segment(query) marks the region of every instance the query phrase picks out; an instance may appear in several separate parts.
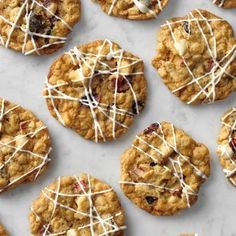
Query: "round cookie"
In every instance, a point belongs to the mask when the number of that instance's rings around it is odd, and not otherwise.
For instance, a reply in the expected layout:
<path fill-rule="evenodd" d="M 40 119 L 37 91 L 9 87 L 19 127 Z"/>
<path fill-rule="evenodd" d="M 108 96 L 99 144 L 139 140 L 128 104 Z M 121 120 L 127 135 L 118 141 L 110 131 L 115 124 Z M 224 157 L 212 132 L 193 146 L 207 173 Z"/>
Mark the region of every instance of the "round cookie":
<path fill-rule="evenodd" d="M 225 8 L 235 8 L 236 6 L 236 1 L 234 0 L 213 0 L 213 3 L 220 7 Z"/>
<path fill-rule="evenodd" d="M 43 190 L 38 198 L 32 204 L 30 216 L 30 227 L 32 235 L 36 236 L 47 235 L 75 236 L 84 235 L 99 235 L 120 236 L 124 235 L 125 223 L 124 211 L 123 210 L 116 194 L 110 186 L 97 179 L 92 177 L 87 174 L 81 174 L 80 176 L 60 177 L 58 179 Z"/>
<path fill-rule="evenodd" d="M 146 20 L 156 18 L 159 13 L 164 9 L 167 4 L 169 0 L 92 0 L 100 5 L 103 11 L 109 15 L 128 19 L 133 20 Z"/>
<path fill-rule="evenodd" d="M 41 55 L 44 54 L 51 54 L 63 46 L 66 41 L 66 37 L 70 32 L 75 24 L 79 21 L 80 15 L 80 0 L 67 0 L 63 1 L 51 0 L 5 0 L 0 2 L 0 44 L 7 48 L 9 48 L 21 52 L 26 55 L 33 54 Z"/>
<path fill-rule="evenodd" d="M 61 123 L 65 126 L 71 128 L 85 138 L 96 142 L 112 140 L 117 138 L 127 131 L 128 127 L 132 124 L 134 117 L 140 113 L 143 109 L 145 104 L 147 89 L 146 80 L 144 76 L 144 65 L 142 60 L 132 54 L 121 49 L 119 45 L 108 40 L 98 40 L 81 46 L 75 47 L 56 60 L 51 67 L 47 79 L 44 93 L 50 113 Z"/>
<path fill-rule="evenodd" d="M 236 107 L 233 107 L 226 112 L 221 119 L 222 126 L 218 137 L 218 147 L 217 152 L 219 156 L 221 165 L 222 165 L 226 178 L 235 186 L 236 186 Z"/>
<path fill-rule="evenodd" d="M 208 11 L 196 9 L 184 17 L 180 17 L 169 20 L 161 28 L 158 37 L 157 53 L 152 62 L 153 66 L 157 69 L 160 76 L 171 92 L 181 99 L 184 103 L 191 104 L 212 103 L 218 100 L 225 99 L 228 95 L 236 90 L 236 39 L 232 28 L 229 23 L 219 17 L 214 15 Z"/>
<path fill-rule="evenodd" d="M 51 143 L 47 127 L 39 120 L 35 116 L 33 113 L 19 106 L 0 98 L 0 193 L 9 189 L 9 188 L 13 188 L 22 183 L 34 181 L 45 169 L 49 161 L 49 154 L 51 150 Z"/>
<path fill-rule="evenodd" d="M 0 236 L 9 236 L 9 235 L 6 231 L 2 224 L 0 224 Z"/>
<path fill-rule="evenodd" d="M 131 147 L 124 152 L 121 157 L 121 176 L 120 185 L 122 190 L 129 199 L 139 207 L 152 214 L 161 216 L 164 215 L 173 215 L 186 208 L 190 208 L 197 200 L 200 187 L 210 174 L 210 163 L 209 152 L 206 146 L 193 140 L 191 137 L 182 130 L 177 128 L 173 124 L 166 122 L 159 123 L 155 123 L 151 125 L 136 137 Z"/>

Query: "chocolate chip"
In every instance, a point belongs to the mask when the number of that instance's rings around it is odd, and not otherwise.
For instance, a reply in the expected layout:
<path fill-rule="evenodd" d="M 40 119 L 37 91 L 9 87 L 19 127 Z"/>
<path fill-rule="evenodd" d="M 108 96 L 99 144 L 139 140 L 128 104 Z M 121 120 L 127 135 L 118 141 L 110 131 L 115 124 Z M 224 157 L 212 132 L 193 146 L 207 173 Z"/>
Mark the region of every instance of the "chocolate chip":
<path fill-rule="evenodd" d="M 30 18 L 29 27 L 30 32 L 36 33 L 40 33 L 44 30 L 45 26 L 43 22 L 43 17 L 40 15 L 36 15 L 38 14 L 33 13 Z"/>
<path fill-rule="evenodd" d="M 144 130 L 144 134 L 147 135 L 152 133 L 158 129 L 160 125 L 158 124 L 160 123 L 154 123 L 152 124 L 147 128 Z"/>
<path fill-rule="evenodd" d="M 157 202 L 157 198 L 152 196 L 146 196 L 145 198 L 149 205 L 150 203 L 150 205 L 153 204 L 156 200 Z"/>
<path fill-rule="evenodd" d="M 191 34 L 191 31 L 189 22 L 185 21 L 184 20 L 183 27 L 186 33 Z"/>
<path fill-rule="evenodd" d="M 137 115 L 137 114 L 141 113 L 140 112 L 144 107 L 144 102 L 142 101 L 137 101 L 137 104 L 134 100 L 132 107 L 132 110 L 133 114 Z M 138 110 L 137 108 L 138 106 Z"/>
<path fill-rule="evenodd" d="M 151 162 L 150 165 L 152 167 L 156 166 L 158 164 L 155 162 Z"/>

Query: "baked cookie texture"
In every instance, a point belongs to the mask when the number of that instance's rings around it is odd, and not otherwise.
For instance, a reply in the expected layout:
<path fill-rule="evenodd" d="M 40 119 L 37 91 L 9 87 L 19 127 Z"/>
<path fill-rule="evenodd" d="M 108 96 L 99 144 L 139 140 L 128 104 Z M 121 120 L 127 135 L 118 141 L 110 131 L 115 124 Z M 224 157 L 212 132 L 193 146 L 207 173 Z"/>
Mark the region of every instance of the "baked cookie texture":
<path fill-rule="evenodd" d="M 207 11 L 196 9 L 184 17 L 178 17 L 167 21 L 161 28 L 158 34 L 158 38 L 157 53 L 152 62 L 153 66 L 157 69 L 160 76 L 171 92 L 181 99 L 184 103 L 191 104 L 212 103 L 218 100 L 225 99 L 230 93 L 235 92 L 236 88 L 236 39 L 232 27 L 228 22 L 217 16 Z"/>
<path fill-rule="evenodd" d="M 236 8 L 236 1 L 234 0 L 213 0 L 213 3 L 220 7 L 227 8 Z"/>
<path fill-rule="evenodd" d="M 50 160 L 49 158 L 49 154 L 51 150 L 51 143 L 47 127 L 31 112 L 23 108 L 4 99 L 0 98 L 0 193 L 17 186 L 22 183 L 34 181 L 45 169 Z"/>
<path fill-rule="evenodd" d="M 146 20 L 156 18 L 159 13 L 163 10 L 168 3 L 169 0 L 91 0 L 94 2 L 99 3 L 103 11 L 109 15 L 128 19 L 133 20 Z"/>
<path fill-rule="evenodd" d="M 80 0 L 66 0 L 62 1 L 54 0 L 2 0 L 0 3 L 0 44 L 7 48 L 10 48 L 20 52 L 26 55 L 33 54 L 39 55 L 46 54 L 51 54 L 63 46 L 66 41 L 66 37 L 70 32 L 75 24 L 79 21 L 80 15 Z"/>
<path fill-rule="evenodd" d="M 116 139 L 126 132 L 136 116 L 143 110 L 145 104 L 147 89 L 147 84 L 144 75 L 144 65 L 142 60 L 132 54 L 121 49 L 119 45 L 108 40 L 98 40 L 87 44 L 73 48 L 69 52 L 64 54 L 54 62 L 47 77 L 46 86 L 44 93 L 50 113 L 62 124 L 67 127 L 71 128 L 85 138 L 96 142 Z"/>
<path fill-rule="evenodd" d="M 99 235 L 120 236 L 124 235 L 125 223 L 124 213 L 116 194 L 110 186 L 87 174 L 81 174 L 78 178 L 77 176 L 65 177 L 59 177 L 58 179 L 43 190 L 38 198 L 33 202 L 29 218 L 30 220 L 30 228 L 32 235 L 36 236 L 47 235 L 77 236 L 86 235 Z"/>
<path fill-rule="evenodd" d="M 151 125 L 136 137 L 133 142 L 131 147 L 124 152 L 121 157 L 121 173 L 120 186 L 126 196 L 139 207 L 152 214 L 160 216 L 167 215 L 175 215 L 185 208 L 189 208 L 197 201 L 199 189 L 210 174 L 210 161 L 208 148 L 204 145 L 195 141 L 187 134 L 182 130 L 177 128 L 172 124 L 168 122 L 156 123 Z"/>
<path fill-rule="evenodd" d="M 6 231 L 3 225 L 1 223 L 0 226 L 0 236 L 9 236 L 9 235 Z"/>
<path fill-rule="evenodd" d="M 222 165 L 226 178 L 235 186 L 236 186 L 236 107 L 233 107 L 230 109 L 222 116 L 221 121 L 222 125 L 218 138 L 218 147 L 217 152 L 219 156 L 221 165 Z"/>

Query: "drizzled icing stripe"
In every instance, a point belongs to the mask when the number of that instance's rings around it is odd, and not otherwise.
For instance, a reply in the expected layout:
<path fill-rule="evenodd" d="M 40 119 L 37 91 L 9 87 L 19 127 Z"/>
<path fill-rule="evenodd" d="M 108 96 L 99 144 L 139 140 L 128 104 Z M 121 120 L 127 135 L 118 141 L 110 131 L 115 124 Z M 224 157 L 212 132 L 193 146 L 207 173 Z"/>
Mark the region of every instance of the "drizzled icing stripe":
<path fill-rule="evenodd" d="M 42 169 L 51 159 L 48 157 L 52 149 L 50 147 L 48 152 L 44 156 L 34 152 L 24 149 L 24 146 L 31 140 L 25 137 L 33 138 L 39 133 L 47 128 L 46 126 L 42 126 L 33 132 L 31 132 L 17 136 L 13 139 L 7 142 L 4 142 L 0 141 L 0 148 L 6 147 L 12 149 L 13 153 L 9 156 L 7 160 L 0 164 L 0 175 L 8 165 L 10 163 L 15 159 L 17 154 L 22 153 L 28 154 L 34 157 L 43 160 L 37 166 L 31 169 L 20 176 L 10 181 L 7 185 L 2 188 L 0 188 L 0 193 L 2 192 L 13 185 L 17 182 L 34 173 L 35 173 L 34 179 L 38 179 L 37 178 L 40 173 Z M 6 102 L 3 98 L 1 102 L 0 117 L 0 136 L 1 134 L 3 121 L 5 116 L 19 107 L 21 106 L 17 105 L 16 105 L 11 108 L 7 110 L 6 109 L 6 105 L 5 107 Z M 18 147 L 14 146 L 14 143 L 20 140 L 24 139 L 25 138 L 27 139 Z"/>
<path fill-rule="evenodd" d="M 222 126 L 227 127 L 228 131 L 229 129 L 229 134 L 227 143 L 223 144 L 221 144 L 218 146 L 218 150 L 220 153 L 220 155 L 222 158 L 227 157 L 227 158 L 234 167 L 234 168 L 230 170 L 225 168 L 223 170 L 225 174 L 226 177 L 230 179 L 232 183 L 236 186 L 236 182 L 231 177 L 236 174 L 236 162 L 233 158 L 234 156 L 234 152 L 230 144 L 231 144 L 233 140 L 233 135 L 235 131 L 236 133 L 236 119 L 234 120 L 232 124 L 226 121 L 229 119 L 229 118 L 235 114 L 236 114 L 236 107 L 233 107 L 232 109 L 223 116 L 221 120 Z"/>
<path fill-rule="evenodd" d="M 42 192 L 44 196 L 48 201 L 53 203 L 53 210 L 51 214 L 50 219 L 47 223 L 37 214 L 37 210 L 32 207 L 31 208 L 32 213 L 36 216 L 36 219 L 44 224 L 42 230 L 42 236 L 61 235 L 71 235 L 68 233 L 72 230 L 78 231 L 82 229 L 86 229 L 86 228 L 90 230 L 91 236 L 101 236 L 105 235 L 107 236 L 116 232 L 125 230 L 126 226 L 124 225 L 120 226 L 115 222 L 115 218 L 123 214 L 122 212 L 117 212 L 110 216 L 107 215 L 103 217 L 99 213 L 94 203 L 92 198 L 95 196 L 100 195 L 113 191 L 113 189 L 111 188 L 97 192 L 93 192 L 93 187 L 91 181 L 91 177 L 87 174 L 87 183 L 86 187 L 81 183 L 82 181 L 76 176 L 73 177 L 82 192 L 83 193 L 77 194 L 68 194 L 60 192 L 61 186 L 61 177 L 58 177 L 56 190 L 48 189 L 50 188 L 45 188 Z M 59 208 L 65 209 L 79 215 L 87 217 L 89 219 L 89 223 L 78 227 L 79 228 L 71 229 L 65 231 L 54 233 L 50 231 L 51 221 L 53 220 L 55 213 Z M 89 208 L 88 212 L 83 212 L 78 209 L 73 208 L 62 203 L 60 203 L 59 199 L 64 197 L 69 197 L 67 198 L 76 197 L 86 197 L 89 203 Z M 99 234 L 95 233 L 94 226 L 101 225 L 103 232 Z M 53 197 L 50 196 L 49 193 L 53 194 L 55 196 Z"/>
<path fill-rule="evenodd" d="M 22 46 L 22 52 L 24 55 L 28 55 L 34 53 L 38 53 L 36 54 L 40 55 L 40 50 L 57 44 L 64 44 L 66 41 L 66 37 L 54 36 L 52 35 L 42 34 L 30 31 L 30 20 L 32 16 L 34 7 L 38 6 L 42 8 L 48 14 L 54 17 L 58 20 L 62 22 L 62 23 L 67 29 L 72 30 L 71 26 L 67 23 L 61 18 L 53 13 L 52 11 L 42 4 L 36 0 L 24 0 L 24 1 L 19 9 L 13 22 L 1 15 L 0 14 L 0 19 L 2 20 L 12 28 L 8 31 L 8 35 L 6 41 L 4 41 L 3 36 L 4 35 L 0 35 L 0 42 L 4 47 L 8 48 L 11 42 L 11 39 L 14 31 L 18 29 L 22 31 L 24 34 L 24 42 Z M 36 42 L 35 41 L 34 37 L 40 37 L 46 39 L 55 39 L 56 41 L 42 45 L 41 47 L 38 47 Z M 30 38 L 33 46 L 33 50 L 26 51 L 27 40 L 29 39 Z M 25 26 L 22 26 L 18 24 L 21 19 L 22 15 L 25 11 L 24 20 L 25 18 Z"/>
<path fill-rule="evenodd" d="M 217 43 L 215 35 L 212 27 L 210 23 L 213 22 L 220 21 L 224 22 L 225 20 L 217 18 L 208 19 L 204 17 L 200 10 L 196 9 L 195 12 L 199 15 L 196 18 L 191 11 L 186 19 L 171 22 L 167 21 L 162 27 L 168 27 L 170 31 L 175 47 L 182 59 L 184 65 L 189 73 L 191 79 L 188 83 L 183 85 L 175 89 L 171 92 L 175 93 L 181 90 L 186 88 L 190 85 L 196 84 L 199 87 L 200 91 L 195 94 L 187 103 L 191 104 L 203 94 L 206 98 L 203 103 L 211 103 L 215 102 L 216 98 L 216 87 L 221 80 L 226 75 L 232 78 L 232 79 L 236 79 L 234 75 L 228 73 L 227 70 L 232 62 L 236 59 L 236 44 L 231 48 L 221 60 L 217 60 L 218 55 L 217 54 Z M 186 45 L 179 44 L 182 43 L 178 41 L 173 30 L 172 26 L 178 24 L 188 24 L 190 30 L 192 23 L 196 23 L 195 24 L 202 36 L 202 38 L 207 48 L 207 50 L 211 58 L 212 62 L 212 67 L 210 71 L 199 77 L 195 77 L 195 76 L 190 67 L 187 61 L 184 56 L 184 52 L 181 48 L 185 47 Z M 205 23 L 210 33 L 212 41 L 213 41 L 213 45 L 211 45 L 205 33 L 203 28 L 200 23 L 201 22 Z M 210 81 L 205 84 L 206 85 L 201 85 L 201 81 L 205 79 L 206 77 L 210 77 Z"/>
<path fill-rule="evenodd" d="M 114 50 L 112 41 L 105 39 L 97 52 L 97 54 L 81 52 L 76 46 L 67 53 L 70 57 L 73 64 L 79 68 L 83 68 L 83 64 L 89 68 L 89 76 L 85 75 L 82 69 L 77 69 L 78 79 L 71 80 L 70 83 L 66 82 L 54 85 L 50 84 L 49 78 L 46 78 L 46 86 L 45 90 L 47 94 L 44 98 L 48 99 L 51 103 L 56 116 L 60 123 L 66 126 L 62 116 L 61 115 L 59 110 L 55 104 L 54 100 L 74 101 L 87 106 L 90 110 L 91 115 L 93 119 L 94 125 L 93 127 L 95 131 L 95 141 L 98 142 L 100 136 L 104 142 L 106 141 L 106 137 L 105 137 L 96 113 L 96 109 L 112 122 L 112 133 L 113 139 L 116 139 L 116 125 L 120 126 L 126 129 L 129 129 L 126 125 L 120 122 L 116 118 L 117 115 L 128 116 L 132 117 L 140 113 L 137 96 L 131 83 L 128 79 L 128 76 L 143 75 L 143 71 L 130 73 L 121 72 L 122 70 L 142 62 L 142 60 L 130 57 L 124 56 L 124 50 L 122 49 Z M 92 83 L 94 78 L 99 75 L 114 76 L 115 80 L 115 84 L 113 100 L 113 104 L 108 111 L 107 109 L 107 104 L 100 103 L 92 93 Z M 117 103 L 118 83 L 119 77 L 122 77 L 130 90 L 133 97 L 136 113 L 131 112 L 128 110 L 118 108 Z M 85 96 L 81 98 L 71 96 L 59 90 L 65 86 L 70 86 L 71 83 L 75 83 L 77 82 L 82 82 Z M 104 57 L 111 61 L 112 57 L 118 61 L 116 67 L 111 67 L 102 60 Z M 108 45 L 109 47 L 109 53 L 105 54 L 102 54 L 103 49 Z M 129 60 L 129 65 L 121 65 L 121 60 Z M 104 69 L 96 70 L 97 65 L 102 65 Z M 89 83 L 85 84 L 88 79 Z"/>
<path fill-rule="evenodd" d="M 182 165 L 187 162 L 193 169 L 193 172 L 201 178 L 205 180 L 207 176 L 191 162 L 191 158 L 184 155 L 179 151 L 176 142 L 176 137 L 175 128 L 173 124 L 171 124 L 172 142 L 168 141 L 165 136 L 161 124 L 157 123 L 158 130 L 160 130 L 160 134 L 155 131 L 152 131 L 152 134 L 156 136 L 156 138 L 160 139 L 165 146 L 169 149 L 174 150 L 176 156 L 172 157 L 170 156 L 168 159 L 171 164 L 172 169 L 166 165 L 161 166 L 168 172 L 173 172 L 173 174 L 179 182 L 182 189 L 182 191 L 185 196 L 188 207 L 191 207 L 189 197 L 191 195 L 197 195 L 197 193 L 186 183 L 184 179 Z M 172 193 L 179 192 L 181 189 L 171 188 L 151 183 L 145 182 L 133 182 L 124 180 L 119 182 L 120 184 L 131 185 L 150 186 L 149 187 L 157 189 L 162 192 L 168 191 Z M 139 136 L 136 137 L 142 145 L 146 145 L 151 148 L 152 152 L 163 157 L 165 157 L 164 153 L 157 147 L 155 147 L 150 143 L 149 143 Z M 160 165 L 157 158 L 149 153 L 146 152 L 137 146 L 133 144 L 132 147 L 136 149 L 141 153 L 148 157 L 158 165 Z"/>
<path fill-rule="evenodd" d="M 155 17 L 157 16 L 156 12 L 151 9 L 150 8 L 150 7 L 152 3 L 153 5 L 152 0 L 132 0 L 135 5 L 139 10 L 140 12 L 144 13 L 148 13 L 154 16 Z M 109 9 L 108 14 L 111 15 L 115 6 L 117 5 L 115 4 L 119 4 L 120 1 L 124 1 L 122 0 L 113 0 L 113 1 Z M 156 0 L 156 1 L 158 5 L 159 10 L 161 11 L 163 10 L 162 1 L 160 0 Z"/>

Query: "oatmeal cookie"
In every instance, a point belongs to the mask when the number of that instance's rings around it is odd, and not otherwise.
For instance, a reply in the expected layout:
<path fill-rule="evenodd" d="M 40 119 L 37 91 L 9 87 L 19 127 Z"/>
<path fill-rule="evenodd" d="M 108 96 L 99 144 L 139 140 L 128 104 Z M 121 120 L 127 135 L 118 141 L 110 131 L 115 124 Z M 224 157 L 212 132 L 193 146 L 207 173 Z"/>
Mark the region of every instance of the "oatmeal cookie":
<path fill-rule="evenodd" d="M 225 113 L 221 119 L 222 126 L 218 137 L 218 147 L 217 152 L 219 156 L 221 165 L 222 165 L 226 178 L 235 186 L 236 186 L 236 107 L 233 107 Z"/>
<path fill-rule="evenodd" d="M 169 0 L 92 0 L 100 5 L 103 11 L 109 15 L 115 16 L 128 19 L 135 20 L 144 20 L 156 18 L 159 13 L 164 9 L 167 4 Z"/>
<path fill-rule="evenodd" d="M 190 104 L 212 103 L 218 100 L 225 99 L 228 95 L 236 90 L 236 39 L 232 28 L 230 24 L 221 18 L 207 11 L 198 9 L 191 12 L 185 17 L 180 17 L 169 20 L 162 26 L 158 36 L 157 54 L 152 61 L 153 65 L 158 71 L 160 76 L 171 92 L 172 92 L 184 102 Z"/>
<path fill-rule="evenodd" d="M 227 8 L 236 8 L 236 0 L 213 0 L 213 3 L 220 7 Z"/>
<path fill-rule="evenodd" d="M 49 154 L 51 150 L 51 143 L 47 127 L 39 120 L 35 116 L 33 113 L 19 106 L 0 98 L 0 193 L 11 188 L 15 187 L 21 183 L 34 181 L 45 169 L 49 161 Z"/>
<path fill-rule="evenodd" d="M 3 226 L 3 225 L 0 224 L 0 236 L 9 236 L 9 234 L 8 234 Z"/>
<path fill-rule="evenodd" d="M 51 67 L 47 79 L 44 93 L 50 113 L 61 123 L 65 126 L 71 128 L 85 138 L 96 142 L 112 140 L 117 138 L 127 131 L 128 127 L 132 124 L 134 117 L 138 115 L 143 109 L 145 104 L 147 89 L 146 80 L 144 76 L 144 65 L 142 60 L 132 54 L 121 49 L 119 45 L 108 40 L 98 40 L 81 46 L 75 47 L 55 61 Z"/>
<path fill-rule="evenodd" d="M 155 123 L 151 125 L 136 137 L 131 147 L 125 151 L 121 157 L 121 178 L 120 182 L 121 188 L 127 197 L 139 207 L 154 215 L 173 215 L 186 208 L 190 208 L 197 200 L 200 187 L 206 180 L 210 173 L 210 163 L 209 152 L 206 146 L 193 140 L 191 137 L 182 130 L 177 128 L 173 124 L 166 122 L 159 123 Z"/>
<path fill-rule="evenodd" d="M 116 194 L 110 186 L 97 179 L 92 177 L 87 174 L 81 174 L 80 177 L 75 176 L 67 177 L 59 177 L 58 179 L 43 190 L 38 198 L 33 202 L 29 218 L 30 218 L 30 227 L 32 235 L 36 236 L 47 235 L 75 236 L 86 235 L 99 235 L 120 236 L 124 235 L 125 223 L 124 213 Z"/>
<path fill-rule="evenodd" d="M 66 41 L 66 37 L 70 32 L 75 24 L 79 21 L 80 15 L 80 0 L 66 0 L 62 1 L 54 0 L 2 0 L 0 3 L 0 44 L 7 48 L 10 48 L 21 52 L 26 55 L 33 54 L 41 55 L 44 54 L 51 54 L 63 46 Z"/>

